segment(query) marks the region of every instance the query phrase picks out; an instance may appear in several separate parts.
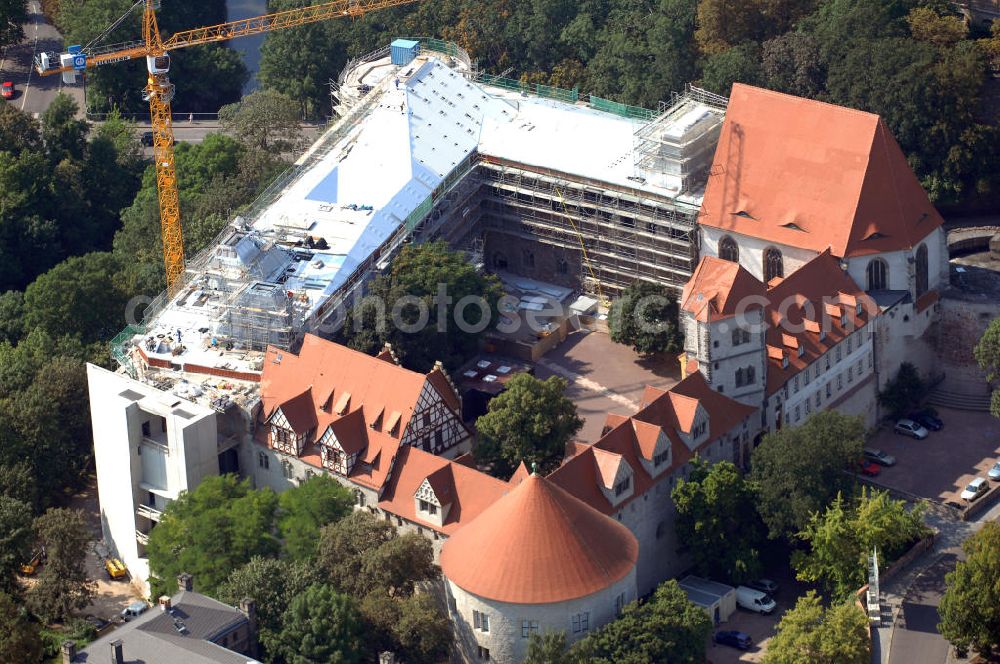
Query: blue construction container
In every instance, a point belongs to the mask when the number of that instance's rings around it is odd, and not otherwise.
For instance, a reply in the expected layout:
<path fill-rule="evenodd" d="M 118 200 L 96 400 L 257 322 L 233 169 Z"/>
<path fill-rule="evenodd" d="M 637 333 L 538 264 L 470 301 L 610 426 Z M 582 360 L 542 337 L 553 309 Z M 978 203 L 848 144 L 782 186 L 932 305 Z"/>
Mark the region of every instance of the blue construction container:
<path fill-rule="evenodd" d="M 403 66 L 408 64 L 419 54 L 419 42 L 414 40 L 396 39 L 391 43 L 390 47 L 391 63 L 394 65 Z"/>

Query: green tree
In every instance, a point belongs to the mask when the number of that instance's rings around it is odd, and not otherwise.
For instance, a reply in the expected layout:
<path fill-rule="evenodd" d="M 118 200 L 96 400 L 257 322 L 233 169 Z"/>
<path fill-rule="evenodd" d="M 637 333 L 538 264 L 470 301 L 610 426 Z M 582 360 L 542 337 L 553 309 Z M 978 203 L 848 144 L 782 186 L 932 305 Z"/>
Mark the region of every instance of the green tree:
<path fill-rule="evenodd" d="M 908 362 L 903 362 L 900 366 L 895 377 L 888 382 L 885 387 L 879 394 L 879 403 L 888 410 L 892 418 L 898 418 L 903 416 L 916 406 L 923 397 L 926 391 L 926 387 L 915 366 Z"/>
<path fill-rule="evenodd" d="M 761 47 L 755 42 L 747 42 L 716 53 L 709 55 L 703 63 L 701 85 L 708 90 L 724 96 L 729 96 L 734 83 L 742 83 L 759 86 L 765 81 L 762 69 Z"/>
<path fill-rule="evenodd" d="M 968 30 L 962 18 L 957 16 L 941 15 L 931 7 L 922 6 L 911 9 L 907 17 L 912 36 L 917 40 L 929 42 L 938 46 L 950 46 L 955 44 L 966 37 Z"/>
<path fill-rule="evenodd" d="M 412 594 L 416 583 L 434 578 L 433 551 L 428 539 L 415 534 L 399 535 L 392 525 L 365 512 L 356 511 L 321 529 L 316 562 L 325 579 L 340 591 L 359 599 L 375 591 L 390 596 L 404 596 Z"/>
<path fill-rule="evenodd" d="M 352 494 L 337 481 L 326 475 L 317 475 L 279 495 L 279 512 L 278 527 L 284 541 L 285 552 L 293 558 L 300 559 L 312 558 L 316 552 L 320 528 L 336 521 L 351 512 L 354 501 Z"/>
<path fill-rule="evenodd" d="M 865 664 L 871 660 L 868 616 L 851 601 L 838 603 L 825 610 L 814 591 L 809 591 L 806 595 L 799 598 L 795 606 L 783 615 L 777 627 L 777 633 L 770 641 L 763 660 L 764 664 Z"/>
<path fill-rule="evenodd" d="M 574 655 L 583 661 L 599 664 L 643 664 L 649 662 L 703 662 L 705 658 L 705 645 L 713 625 L 702 608 L 691 603 L 676 581 L 670 580 L 658 586 L 652 598 L 642 604 L 632 603 L 626 607 L 618 619 L 593 632 L 573 647 Z"/>
<path fill-rule="evenodd" d="M 0 105 L 0 143 L 5 151 L 9 152 L 16 157 L 24 151 L 38 152 L 41 146 L 41 137 L 38 122 L 28 114 L 18 110 L 14 104 L 5 103 Z"/>
<path fill-rule="evenodd" d="M 547 631 L 543 634 L 533 633 L 530 638 L 524 664 L 575 664 L 575 656 L 568 650 L 566 633 L 561 631 Z"/>
<path fill-rule="evenodd" d="M 812 35 L 799 32 L 789 32 L 762 43 L 761 52 L 761 67 L 766 87 L 798 96 L 809 98 L 817 98 L 825 88 L 826 65 L 821 56 L 818 42 Z"/>
<path fill-rule="evenodd" d="M 10 595 L 0 592 L 0 664 L 34 664 L 42 660 L 42 644 L 37 624 L 29 620 L 21 610 Z"/>
<path fill-rule="evenodd" d="M 60 92 L 48 106 L 41 116 L 41 136 L 52 163 L 57 163 L 66 158 L 81 159 L 86 145 L 87 123 L 76 118 L 79 108 L 75 101 L 68 95 Z"/>
<path fill-rule="evenodd" d="M 24 36 L 22 25 L 27 22 L 28 17 L 25 3 L 14 0 L 1 0 L 0 5 L 0 48 L 5 48 L 10 45 L 18 43 Z"/>
<path fill-rule="evenodd" d="M 93 536 L 87 526 L 83 511 L 52 507 L 35 520 L 34 528 L 40 543 L 45 547 L 47 558 L 38 575 L 36 582 L 26 593 L 27 605 L 32 612 L 49 622 L 67 620 L 73 612 L 87 606 L 95 595 L 96 583 L 88 578 L 85 563 L 87 547 Z"/>
<path fill-rule="evenodd" d="M 487 413 L 477 419 L 476 426 L 480 438 L 474 451 L 477 462 L 491 465 L 493 474 L 499 477 L 508 477 L 522 461 L 529 466 L 537 465 L 538 471 L 544 474 L 556 468 L 564 456 L 566 443 L 582 428 L 583 422 L 577 414 L 575 405 L 564 395 L 567 384 L 563 378 L 553 376 L 543 381 L 523 372 L 511 379 L 503 392 L 490 401 Z"/>
<path fill-rule="evenodd" d="M 610 337 L 614 342 L 632 346 L 635 351 L 644 355 L 679 352 L 683 345 L 683 336 L 678 323 L 678 309 L 675 296 L 671 290 L 664 286 L 642 281 L 636 281 L 622 292 L 621 296 L 612 302 L 609 313 Z"/>
<path fill-rule="evenodd" d="M 11 498 L 33 507 L 37 506 L 38 499 L 37 486 L 30 465 L 23 460 L 10 463 L 0 463 L 0 495 Z M 11 434 L 9 429 L 0 429 L 0 448 L 5 448 Z"/>
<path fill-rule="evenodd" d="M 372 592 L 362 600 L 360 611 L 366 623 L 366 634 L 370 649 L 387 650 L 395 653 L 405 662 L 440 662 L 448 659 L 453 638 L 452 622 L 440 609 L 432 596 L 423 592 L 398 598 Z"/>
<path fill-rule="evenodd" d="M 784 428 L 767 434 L 752 456 L 749 480 L 757 498 L 757 509 L 772 538 L 784 538 L 790 540 L 805 527 L 813 513 L 823 510 L 839 492 L 848 493 L 853 483 L 852 477 L 844 472 L 861 458 L 864 440 L 864 429 L 860 418 L 845 416 L 833 410 L 813 414 L 802 426 Z"/>
<path fill-rule="evenodd" d="M 30 559 L 34 537 L 32 513 L 29 505 L 5 495 L 0 495 L 0 592 L 15 595 L 20 591 L 16 578 L 20 565 Z"/>
<path fill-rule="evenodd" d="M 23 318 L 24 313 L 23 306 L 23 292 L 11 290 L 0 294 L 0 342 L 7 342 L 15 345 L 25 333 Z"/>
<path fill-rule="evenodd" d="M 283 629 L 283 617 L 293 598 L 320 580 L 311 561 L 293 561 L 284 559 L 255 556 L 244 565 L 234 570 L 216 592 L 217 599 L 236 607 L 243 598 L 252 598 L 256 603 L 260 641 L 268 655 L 275 657 L 280 647 L 280 635 Z"/>
<path fill-rule="evenodd" d="M 996 383 L 1000 377 L 1000 318 L 995 318 L 991 322 L 977 344 L 974 350 L 974 355 L 979 366 L 986 374 L 987 382 Z M 1000 418 L 1000 388 L 995 388 L 992 393 L 990 411 L 993 416 Z"/>
<path fill-rule="evenodd" d="M 499 280 L 493 275 L 480 273 L 460 252 L 451 251 L 445 242 L 436 242 L 405 246 L 393 260 L 389 275 L 375 278 L 362 305 L 349 312 L 340 333 L 341 340 L 356 349 L 371 353 L 379 351 L 385 342 L 390 342 L 404 364 L 413 371 L 428 372 L 438 360 L 451 369 L 457 368 L 477 352 L 480 335 L 496 318 L 498 302 L 502 293 Z"/>
<path fill-rule="evenodd" d="M 92 253 L 68 259 L 37 278 L 26 290 L 24 296 L 24 323 L 27 328 L 40 328 L 52 336 L 77 335 L 84 343 L 108 339 L 124 326 L 125 306 L 127 299 L 114 280 L 119 265 L 111 253 Z"/>
<path fill-rule="evenodd" d="M 760 572 L 759 546 L 763 534 L 755 508 L 752 491 L 735 465 L 727 461 L 712 465 L 696 457 L 687 480 L 681 479 L 670 494 L 676 508 L 675 529 L 678 539 L 688 550 L 698 575 L 724 579 L 739 583 L 756 576 Z"/>
<path fill-rule="evenodd" d="M 721 53 L 729 48 L 745 43 L 759 41 L 765 29 L 765 21 L 760 0 L 698 0 L 697 17 L 698 28 L 695 34 L 699 48 L 705 54 Z"/>
<path fill-rule="evenodd" d="M 348 664 L 362 661 L 362 625 L 354 601 L 327 585 L 314 585 L 293 599 L 283 618 L 284 627 L 278 638 L 278 651 L 288 664 Z"/>
<path fill-rule="evenodd" d="M 234 135 L 243 145 L 252 150 L 283 152 L 291 151 L 298 145 L 300 134 L 300 109 L 295 100 L 277 91 L 264 89 L 256 91 L 236 102 L 222 107 L 219 111 L 219 119 L 224 129 Z"/>
<path fill-rule="evenodd" d="M 1000 587 L 997 582 L 1000 577 L 1000 523 L 986 522 L 980 530 L 963 542 L 962 546 L 966 559 L 957 563 L 955 569 L 946 575 L 946 589 L 939 606 L 940 621 L 938 629 L 945 638 L 959 649 L 973 648 L 985 657 L 989 657 L 1000 648 Z"/>
<path fill-rule="evenodd" d="M 792 563 L 798 579 L 814 583 L 821 583 L 833 597 L 847 599 L 865 582 L 868 556 L 877 548 L 880 562 L 887 563 L 895 559 L 927 532 L 922 520 L 923 509 L 919 506 L 908 512 L 904 501 L 891 499 L 887 492 L 863 489 L 857 500 L 848 502 L 840 494 L 822 513 L 815 513 L 798 537 L 809 545 L 808 551 L 797 550 L 793 552 Z"/>
<path fill-rule="evenodd" d="M 180 497 L 167 505 L 160 524 L 150 532 L 147 550 L 150 563 L 152 596 L 167 593 L 176 575 L 186 572 L 192 574 L 198 591 L 210 594 L 235 570 L 255 556 L 276 555 L 280 549 L 280 543 L 274 532 L 278 501 L 276 494 L 269 489 L 252 490 L 247 480 L 241 481 L 231 474 L 205 478 L 193 491 L 182 493 Z"/>

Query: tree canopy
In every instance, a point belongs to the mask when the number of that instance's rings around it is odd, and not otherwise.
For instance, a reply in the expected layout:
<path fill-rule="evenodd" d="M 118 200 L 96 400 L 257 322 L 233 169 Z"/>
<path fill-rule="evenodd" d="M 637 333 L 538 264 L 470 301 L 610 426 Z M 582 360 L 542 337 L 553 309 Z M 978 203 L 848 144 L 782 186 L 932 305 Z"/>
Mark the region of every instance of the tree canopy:
<path fill-rule="evenodd" d="M 895 377 L 890 380 L 878 395 L 879 403 L 888 410 L 891 417 L 898 418 L 903 416 L 916 406 L 924 395 L 927 389 L 915 366 L 908 362 L 903 362 L 900 366 Z"/>
<path fill-rule="evenodd" d="M 855 500 L 847 500 L 841 494 L 821 513 L 814 513 L 798 537 L 808 545 L 808 551 L 799 550 L 793 551 L 792 564 L 799 580 L 822 584 L 834 598 L 846 599 L 866 582 L 867 560 L 874 550 L 878 551 L 880 564 L 887 565 L 928 532 L 922 521 L 922 505 L 908 511 L 904 501 L 891 499 L 886 491 L 870 491 L 865 488 Z"/>
<path fill-rule="evenodd" d="M 381 350 L 385 343 L 391 343 L 403 364 L 413 370 L 427 373 L 439 360 L 449 369 L 456 369 L 477 352 L 479 339 L 483 331 L 497 320 L 497 305 L 502 293 L 500 282 L 495 275 L 481 273 L 459 252 L 450 250 L 444 241 L 406 245 L 393 260 L 388 275 L 377 276 L 370 285 L 365 298 L 348 312 L 339 334 L 339 341 L 361 351 L 373 354 Z"/>
<path fill-rule="evenodd" d="M 946 589 L 939 606 L 940 623 L 937 628 L 947 640 L 960 649 L 973 648 L 986 657 L 1000 649 L 1000 587 L 997 582 L 1000 577 L 1000 523 L 986 522 L 980 530 L 963 542 L 962 546 L 966 559 L 957 563 L 955 569 L 946 575 Z"/>
<path fill-rule="evenodd" d="M 89 579 L 85 566 L 87 546 L 92 536 L 87 526 L 83 512 L 64 508 L 51 508 L 35 520 L 34 527 L 39 543 L 45 547 L 47 558 L 35 582 L 26 595 L 27 604 L 33 613 L 48 621 L 65 621 L 76 611 L 88 606 L 96 591 L 96 583 Z"/>
<path fill-rule="evenodd" d="M 20 591 L 16 578 L 20 565 L 31 558 L 34 542 L 33 519 L 30 505 L 7 495 L 0 495 L 0 592 L 15 594 Z"/>
<path fill-rule="evenodd" d="M 0 592 L 0 662 L 13 664 L 18 663 L 33 664 L 42 660 L 42 643 L 40 638 L 38 625 L 30 620 L 23 613 L 10 595 Z"/>
<path fill-rule="evenodd" d="M 233 135 L 249 149 L 279 153 L 293 150 L 300 143 L 300 109 L 294 100 L 282 93 L 268 89 L 255 91 L 232 104 L 226 105 L 219 109 L 219 120 L 225 130 Z"/>
<path fill-rule="evenodd" d="M 868 616 L 851 601 L 836 603 L 825 609 L 815 591 L 810 591 L 800 598 L 794 607 L 785 612 L 777 626 L 777 633 L 769 642 L 763 660 L 764 664 L 866 664 L 871 661 Z"/>
<path fill-rule="evenodd" d="M 739 583 L 756 577 L 760 570 L 759 546 L 764 534 L 754 504 L 754 494 L 739 471 L 731 462 L 725 461 L 712 465 L 696 457 L 687 479 L 680 479 L 670 494 L 676 508 L 675 529 L 678 541 L 685 544 L 698 575 Z"/>
<path fill-rule="evenodd" d="M 994 383 L 1000 378 L 1000 318 L 995 318 L 991 322 L 974 349 L 974 355 L 980 367 L 986 374 L 987 381 Z M 992 393 L 990 411 L 993 416 L 1000 418 L 1000 388 L 995 388 Z"/>
<path fill-rule="evenodd" d="M 187 572 L 193 575 L 196 589 L 210 595 L 232 572 L 255 556 L 274 556 L 280 551 L 280 543 L 274 530 L 279 498 L 271 489 L 252 490 L 247 480 L 241 481 L 230 474 L 204 478 L 193 491 L 185 492 L 165 507 L 161 523 L 150 532 L 147 550 L 150 563 L 151 595 L 167 594 L 177 575 Z"/>
<path fill-rule="evenodd" d="M 609 313 L 610 338 L 615 342 L 631 346 L 640 354 L 673 353 L 679 352 L 683 346 L 683 336 L 678 323 L 678 309 L 675 295 L 669 287 L 636 280 L 611 305 Z"/>
<path fill-rule="evenodd" d="M 846 471 L 861 458 L 864 440 L 864 429 L 860 418 L 843 415 L 836 411 L 824 411 L 812 415 L 802 426 L 788 427 L 766 434 L 751 458 L 751 471 L 749 479 L 757 498 L 757 508 L 772 538 L 792 539 L 809 521 L 813 513 L 820 511 L 840 492 L 848 494 L 854 480 Z"/>
<path fill-rule="evenodd" d="M 277 637 L 277 650 L 288 664 L 352 664 L 362 662 L 362 623 L 354 602 L 328 585 L 317 584 L 312 586 L 292 600 L 283 618 L 283 630 Z"/>
<path fill-rule="evenodd" d="M 665 661 L 694 664 L 705 661 L 705 645 L 712 628 L 711 621 L 703 609 L 691 603 L 676 581 L 669 580 L 658 587 L 652 597 L 642 604 L 634 603 L 627 605 L 619 618 L 595 631 L 573 646 L 572 651 L 578 660 L 599 664 L 640 664 Z"/>
<path fill-rule="evenodd" d="M 529 374 L 522 373 L 513 377 L 507 384 L 505 390 L 489 402 L 488 412 L 477 419 L 476 426 L 479 436 L 474 452 L 477 462 L 489 465 L 493 475 L 508 478 L 522 461 L 529 467 L 537 465 L 538 472 L 545 473 L 557 468 L 565 453 L 565 446 L 584 424 L 578 416 L 575 405 L 565 395 L 566 381 L 556 375 L 542 381 Z"/>
<path fill-rule="evenodd" d="M 326 475 L 316 475 L 297 486 L 280 494 L 278 498 L 280 508 L 279 512 L 278 525 L 284 544 L 285 551 L 291 558 L 301 559 L 312 558 L 315 554 L 321 528 L 340 519 L 351 511 L 354 501 L 353 494 L 335 480 Z"/>

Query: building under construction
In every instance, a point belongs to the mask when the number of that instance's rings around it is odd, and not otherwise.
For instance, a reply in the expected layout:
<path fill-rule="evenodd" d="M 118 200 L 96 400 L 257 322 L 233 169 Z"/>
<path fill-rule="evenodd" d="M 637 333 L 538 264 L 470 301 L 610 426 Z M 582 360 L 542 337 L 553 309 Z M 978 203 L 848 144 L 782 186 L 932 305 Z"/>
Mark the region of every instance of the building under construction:
<path fill-rule="evenodd" d="M 329 329 L 371 276 L 386 269 L 404 243 L 441 239 L 472 254 L 484 267 L 570 287 L 606 303 L 635 279 L 683 287 L 697 262 L 696 219 L 728 100 L 691 87 L 655 112 L 552 87 L 527 84 L 478 73 L 462 49 L 434 39 L 397 43 L 351 62 L 332 87 L 338 118 L 308 152 L 189 264 L 181 285 L 171 297 L 161 296 L 146 309 L 144 321 L 128 328 L 113 342 L 113 356 L 134 375 L 155 369 L 254 380 L 267 345 L 292 348 L 306 331 Z"/>

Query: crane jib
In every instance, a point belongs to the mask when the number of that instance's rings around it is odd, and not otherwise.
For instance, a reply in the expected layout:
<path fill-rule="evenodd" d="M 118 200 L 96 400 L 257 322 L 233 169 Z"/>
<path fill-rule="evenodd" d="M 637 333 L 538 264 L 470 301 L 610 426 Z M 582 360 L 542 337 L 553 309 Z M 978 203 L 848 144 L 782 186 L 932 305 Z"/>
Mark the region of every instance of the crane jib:
<path fill-rule="evenodd" d="M 123 55 L 113 58 L 106 59 L 100 60 L 93 60 L 92 62 L 94 66 L 104 66 L 102 65 L 117 63 L 130 60 L 136 56 L 130 55 Z"/>

